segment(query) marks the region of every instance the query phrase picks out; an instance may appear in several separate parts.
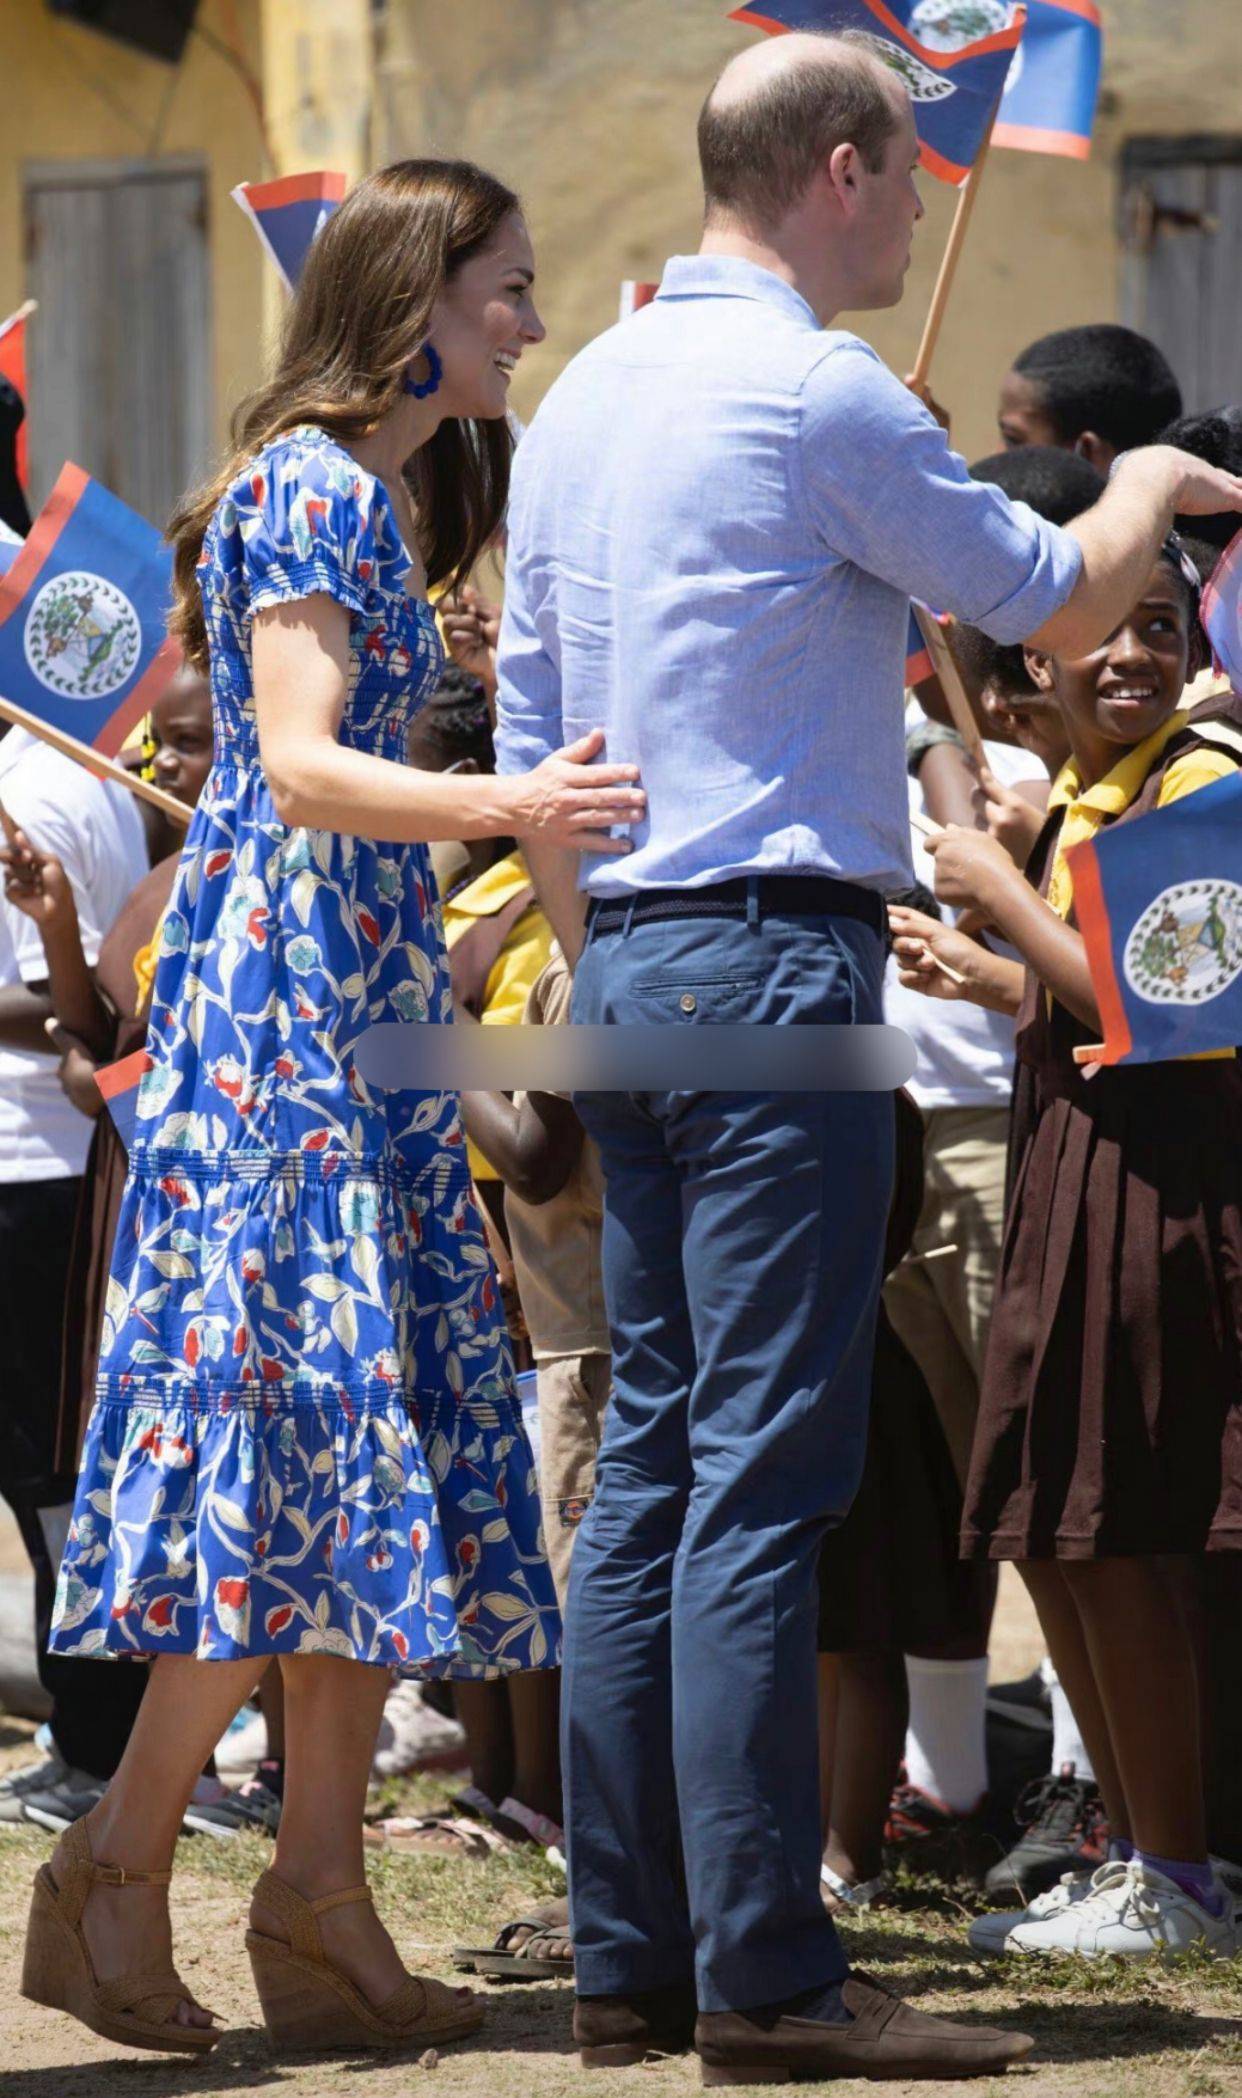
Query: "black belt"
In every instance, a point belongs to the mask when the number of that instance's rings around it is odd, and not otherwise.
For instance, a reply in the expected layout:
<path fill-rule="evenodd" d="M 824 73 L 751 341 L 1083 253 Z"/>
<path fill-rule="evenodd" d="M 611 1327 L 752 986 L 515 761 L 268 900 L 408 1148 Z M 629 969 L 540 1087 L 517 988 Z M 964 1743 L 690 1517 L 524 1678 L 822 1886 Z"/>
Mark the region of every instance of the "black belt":
<path fill-rule="evenodd" d="M 862 921 L 884 938 L 887 924 L 883 897 L 879 892 L 828 876 L 762 875 L 736 878 L 705 887 L 690 889 L 655 889 L 637 892 L 624 903 L 615 898 L 591 900 L 587 918 L 592 933 L 618 931 L 633 923 L 712 916 L 747 917 L 754 905 L 760 915 L 846 916 Z"/>

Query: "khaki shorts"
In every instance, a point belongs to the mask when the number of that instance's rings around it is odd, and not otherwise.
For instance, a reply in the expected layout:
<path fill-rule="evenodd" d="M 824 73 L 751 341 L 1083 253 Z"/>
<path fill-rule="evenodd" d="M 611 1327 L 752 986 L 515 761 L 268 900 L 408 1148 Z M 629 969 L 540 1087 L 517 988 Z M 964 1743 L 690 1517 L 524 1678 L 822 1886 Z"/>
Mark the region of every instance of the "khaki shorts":
<path fill-rule="evenodd" d="M 925 1198 L 910 1252 L 885 1283 L 884 1302 L 894 1329 L 917 1362 L 929 1386 L 962 1486 L 968 1470 L 1004 1223 L 1004 1189 L 1009 1110 L 1001 1107 L 936 1108 L 925 1111 Z M 952 1245 L 957 1250 L 944 1255 L 938 1249 Z"/>
<path fill-rule="evenodd" d="M 537 1363 L 540 1434 L 540 1487 L 546 1548 L 560 1607 L 565 1608 L 571 1555 L 577 1528 L 593 1497 L 596 1463 L 611 1386 L 611 1356 L 594 1353 L 554 1358 Z"/>

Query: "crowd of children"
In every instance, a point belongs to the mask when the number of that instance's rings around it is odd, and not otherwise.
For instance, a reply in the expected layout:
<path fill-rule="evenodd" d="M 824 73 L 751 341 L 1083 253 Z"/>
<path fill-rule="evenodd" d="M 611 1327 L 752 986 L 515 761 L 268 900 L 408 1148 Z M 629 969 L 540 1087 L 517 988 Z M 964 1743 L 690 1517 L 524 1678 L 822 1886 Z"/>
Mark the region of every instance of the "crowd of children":
<path fill-rule="evenodd" d="M 972 765 L 934 680 L 910 696 L 906 722 L 915 888 L 892 900 L 887 1016 L 914 1039 L 918 1071 L 897 1104 L 897 1164 L 864 1484 L 821 1559 L 821 1751 L 825 1902 L 848 1913 L 885 1899 L 902 1869 L 971 1876 L 1000 1907 L 970 1928 L 977 1951 L 1119 1953 L 1236 1946 L 1242 1882 L 1240 1580 L 1242 1529 L 1242 1077 L 1233 1054 L 1084 1076 L 1072 1053 L 1100 1032 L 1065 856 L 1068 845 L 1190 793 L 1242 764 L 1242 704 L 1207 673 L 1198 594 L 1235 521 L 1198 520 L 1186 541 L 1170 538 L 1121 627 L 1085 661 L 1002 647 L 963 627 L 951 643 L 983 740 L 983 765 Z M 176 838 L 141 834 L 135 806 L 18 732 L 0 748 L 9 884 L 0 912 L 0 1057 L 8 1068 L 0 1136 L 1 1315 L 31 1406 L 5 1440 L 1 1489 L 16 1510 L 34 1565 L 40 1634 L 89 1395 L 125 1158 L 91 1074 L 142 1041 L 154 945 L 176 862 Z M 517 1361 L 537 1382 L 541 1494 L 548 1557 L 563 1602 L 575 1532 L 590 1501 L 611 1376 L 601 1270 L 604 1194 L 597 1157 L 567 1096 L 467 1094 L 463 1114 Z M 1117 453 L 1161 437 L 1235 472 L 1242 466 L 1242 409 L 1183 419 L 1175 376 L 1153 346 L 1121 327 L 1064 330 L 1021 355 L 1000 390 L 1002 451 L 973 470 L 1059 524 L 1091 506 Z M 372 1839 L 401 1851 L 483 1855 L 513 1842 L 561 1854 L 557 1676 L 550 1670 L 434 1693 L 398 1684 L 377 1770 L 470 1765 L 444 1813 L 377 1821 Z M 460 1024 L 566 1024 L 571 977 L 511 840 L 434 848 Z M 100 1797 L 143 1693 L 141 1669 L 88 1670 L 88 1662 L 43 1661 L 52 1713 L 37 1762 L 0 1782 L 0 1821 L 62 1828 Z M 489 771 L 497 608 L 468 590 L 439 608 L 454 663 L 411 733 L 411 760 L 428 769 Z M 281 1809 L 281 1713 L 277 1670 L 203 1782 L 186 1826 L 215 1835 L 274 1831 Z M 211 764 L 206 687 L 187 673 L 156 708 L 146 762 L 190 806 Z M 1048 1657 L 1031 1679 L 989 1692 L 989 1639 L 999 1561 L 1017 1562 L 1039 1617 Z M 573 1973 L 565 1902 L 505 1922 L 493 1946 L 460 1949 L 461 1966 L 498 1977 Z"/>

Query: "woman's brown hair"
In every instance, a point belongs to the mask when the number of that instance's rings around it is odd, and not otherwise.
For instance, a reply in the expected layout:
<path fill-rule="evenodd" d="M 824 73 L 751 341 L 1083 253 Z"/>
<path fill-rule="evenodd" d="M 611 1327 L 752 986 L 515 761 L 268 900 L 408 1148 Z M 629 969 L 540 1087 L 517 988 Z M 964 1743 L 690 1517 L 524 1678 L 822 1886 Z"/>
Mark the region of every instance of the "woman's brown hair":
<path fill-rule="evenodd" d="M 251 458 L 282 433 L 308 423 L 345 442 L 367 435 L 399 401 L 407 372 L 429 334 L 431 312 L 445 285 L 465 262 L 490 244 L 506 218 L 521 207 L 511 189 L 469 162 L 413 159 L 392 164 L 357 183 L 312 243 L 288 313 L 276 368 L 268 381 L 241 403 L 232 420 L 232 453 L 215 478 L 186 498 L 168 524 L 174 551 L 175 596 L 170 628 L 190 661 L 205 671 L 209 653 L 196 571 L 205 534 L 218 503 Z M 513 439 L 505 418 L 485 421 L 446 420 L 411 460 L 406 478 L 421 528 L 429 584 L 465 577 L 504 519 Z"/>

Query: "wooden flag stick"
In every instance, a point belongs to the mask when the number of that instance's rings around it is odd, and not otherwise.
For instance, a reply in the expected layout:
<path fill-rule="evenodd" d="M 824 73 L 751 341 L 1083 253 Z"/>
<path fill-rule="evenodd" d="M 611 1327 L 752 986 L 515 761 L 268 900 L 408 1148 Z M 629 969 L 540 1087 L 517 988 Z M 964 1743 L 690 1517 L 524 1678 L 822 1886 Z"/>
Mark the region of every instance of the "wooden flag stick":
<path fill-rule="evenodd" d="M 111 781 L 150 803 L 183 828 L 188 826 L 192 812 L 186 805 L 86 744 L 72 737 L 4 698 L 0 698 L 0 717 L 31 732 L 69 758 L 83 765 L 99 779 Z"/>
<path fill-rule="evenodd" d="M 958 667 L 944 629 L 936 618 L 922 605 L 914 603 L 912 609 L 934 670 L 938 678 L 956 728 L 965 746 L 968 759 L 977 772 L 986 763 L 982 738 Z"/>
<path fill-rule="evenodd" d="M 915 392 L 926 386 L 989 150 L 999 104 L 999 98 L 975 161 L 960 191 L 949 238 L 945 248 L 915 364 L 907 382 Z"/>
<path fill-rule="evenodd" d="M 37 310 L 38 302 L 33 299 L 27 299 L 14 313 L 8 316 L 0 326 L 0 332 L 7 333 L 10 328 L 26 320 Z"/>

